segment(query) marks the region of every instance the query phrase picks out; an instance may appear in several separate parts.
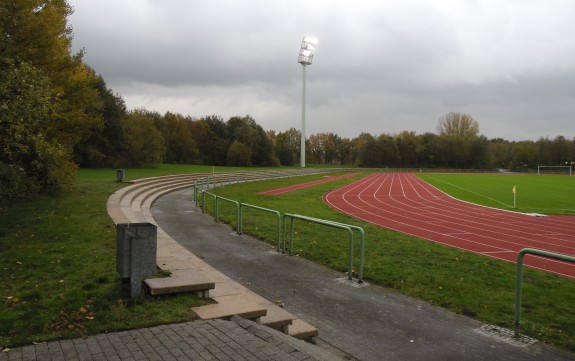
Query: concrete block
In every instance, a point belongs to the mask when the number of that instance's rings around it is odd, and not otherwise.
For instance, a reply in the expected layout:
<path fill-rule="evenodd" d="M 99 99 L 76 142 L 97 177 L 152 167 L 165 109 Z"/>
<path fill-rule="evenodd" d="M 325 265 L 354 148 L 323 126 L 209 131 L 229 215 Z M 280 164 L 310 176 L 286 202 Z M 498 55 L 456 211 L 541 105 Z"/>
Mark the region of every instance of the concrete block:
<path fill-rule="evenodd" d="M 116 253 L 117 267 L 117 271 L 123 279 L 129 279 L 130 285 L 130 298 L 136 298 L 140 295 L 144 278 L 154 274 L 157 272 L 156 260 L 157 256 L 157 226 L 150 223 L 130 223 L 126 224 L 117 224 L 117 249 Z"/>

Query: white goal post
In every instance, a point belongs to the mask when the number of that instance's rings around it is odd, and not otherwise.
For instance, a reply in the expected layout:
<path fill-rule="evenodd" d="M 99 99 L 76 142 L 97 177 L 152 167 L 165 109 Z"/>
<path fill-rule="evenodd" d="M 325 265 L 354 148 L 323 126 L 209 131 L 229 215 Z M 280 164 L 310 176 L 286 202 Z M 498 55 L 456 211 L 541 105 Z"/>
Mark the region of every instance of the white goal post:
<path fill-rule="evenodd" d="M 566 174 L 568 173 L 570 177 L 572 174 L 572 166 L 538 166 L 537 174 L 539 175 L 547 173 L 554 174 Z"/>

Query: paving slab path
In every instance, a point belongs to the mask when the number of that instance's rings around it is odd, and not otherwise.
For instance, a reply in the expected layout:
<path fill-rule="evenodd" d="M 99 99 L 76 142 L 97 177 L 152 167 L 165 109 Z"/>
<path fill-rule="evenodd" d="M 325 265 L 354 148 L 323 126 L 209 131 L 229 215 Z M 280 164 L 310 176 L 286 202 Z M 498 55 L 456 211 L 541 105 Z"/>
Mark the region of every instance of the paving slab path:
<path fill-rule="evenodd" d="M 360 287 L 356 284 L 346 281 L 344 275 L 322 267 L 297 257 L 292 257 L 276 252 L 274 247 L 244 235 L 239 236 L 228 226 L 214 222 L 213 217 L 202 214 L 200 208 L 194 207 L 192 189 L 185 189 L 164 196 L 157 201 L 151 210 L 155 220 L 172 238 L 209 264 L 246 287 L 269 300 L 273 300 L 298 317 L 315 325 L 319 330 L 319 344 L 330 345 L 360 360 L 486 360 L 575 360 L 575 355 L 557 350 L 539 342 L 532 344 L 515 342 L 496 336 L 501 331 L 472 319 L 451 313 L 421 301 L 404 296 L 382 288 L 369 285 Z"/>

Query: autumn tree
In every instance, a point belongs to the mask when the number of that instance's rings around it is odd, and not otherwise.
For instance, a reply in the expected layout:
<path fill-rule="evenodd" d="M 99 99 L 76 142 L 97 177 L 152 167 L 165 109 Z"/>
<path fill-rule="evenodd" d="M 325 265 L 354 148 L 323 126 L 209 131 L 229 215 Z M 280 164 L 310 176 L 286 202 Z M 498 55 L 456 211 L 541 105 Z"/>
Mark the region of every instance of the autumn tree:
<path fill-rule="evenodd" d="M 54 95 L 47 77 L 39 70 L 25 63 L 17 64 L 7 64 L 0 75 L 0 199 L 26 196 L 29 192 L 60 190 L 73 181 L 75 166 L 70 159 L 68 150 L 48 135 L 50 124 L 53 120 L 54 105 L 52 101 Z"/>
<path fill-rule="evenodd" d="M 159 117 L 155 121 L 156 128 L 159 130 L 163 137 L 166 151 L 163 158 L 163 162 L 171 164 L 193 164 L 199 162 L 199 150 L 192 133 L 191 119 L 185 117 L 179 114 L 168 112 L 163 117 Z"/>
<path fill-rule="evenodd" d="M 162 135 L 155 125 L 153 115 L 142 109 L 137 109 L 128 113 L 122 122 L 123 143 L 122 156 L 122 166 L 141 167 L 160 164 L 165 153 L 165 145 Z"/>
<path fill-rule="evenodd" d="M 393 167 L 397 165 L 399 161 L 399 152 L 394 137 L 386 134 L 382 134 L 376 138 L 372 136 L 368 136 L 364 135 L 364 141 L 359 152 L 359 165 L 365 167 Z"/>
<path fill-rule="evenodd" d="M 194 131 L 193 135 L 200 150 L 201 157 L 204 164 L 213 165 L 226 165 L 227 155 L 228 148 L 231 142 L 228 132 L 228 127 L 221 117 L 220 117 L 214 115 L 202 118 L 198 121 L 204 123 L 205 127 L 205 138 L 200 139 L 200 137 L 203 132 L 196 134 Z"/>
<path fill-rule="evenodd" d="M 102 123 L 93 125 L 89 135 L 80 141 L 74 148 L 74 161 L 81 167 L 120 167 L 122 147 L 122 122 L 126 116 L 127 112 L 126 106 L 124 101 L 120 96 L 109 89 L 104 80 L 101 76 L 94 76 L 93 86 L 97 91 L 103 103 L 102 109 L 94 109 L 95 112 L 99 112 L 103 121 Z"/>
<path fill-rule="evenodd" d="M 252 165 L 251 161 L 252 155 L 249 147 L 242 143 L 235 141 L 230 146 L 227 153 L 227 164 L 230 166 L 250 166 Z"/>
<path fill-rule="evenodd" d="M 511 166 L 512 162 L 512 144 L 510 141 L 500 138 L 496 138 L 490 140 L 487 146 L 488 150 L 488 154 L 489 166 L 492 168 L 507 168 Z"/>
<path fill-rule="evenodd" d="M 344 165 L 347 158 L 349 158 L 352 153 L 353 149 L 353 145 L 352 141 L 348 138 L 342 138 L 338 136 L 334 138 L 335 156 L 337 157 L 339 165 Z"/>
<path fill-rule="evenodd" d="M 398 149 L 401 165 L 403 167 L 412 167 L 417 165 L 418 155 L 423 151 L 422 138 L 416 135 L 415 131 L 402 131 L 395 137 Z"/>
<path fill-rule="evenodd" d="M 82 61 L 82 53 L 71 54 L 72 33 L 66 22 L 73 9 L 63 0 L 41 1 L 34 0 L 0 1 L 0 65 L 3 74 L 0 86 L 6 94 L 1 99 L 10 110 L 0 113 L 2 126 L 0 143 L 23 142 L 16 147 L 28 155 L 22 158 L 16 157 L 13 153 L 4 155 L 2 162 L 11 169 L 21 168 L 36 190 L 48 190 L 59 189 L 72 180 L 74 167 L 71 161 L 73 148 L 102 122 L 100 110 L 103 104 L 94 85 L 95 75 Z M 17 128 L 22 121 L 37 125 L 36 134 L 10 140 L 4 138 Z M 28 163 L 24 165 L 17 163 L 24 161 Z"/>
<path fill-rule="evenodd" d="M 231 142 L 238 142 L 245 145 L 250 150 L 251 158 L 250 163 L 257 166 L 274 166 L 279 165 L 279 161 L 275 155 L 273 144 L 271 140 L 261 126 L 257 124 L 255 120 L 249 116 L 245 116 L 243 117 L 232 117 L 227 121 L 228 132 Z"/>
<path fill-rule="evenodd" d="M 437 128 L 439 134 L 441 138 L 442 153 L 446 166 L 452 165 L 456 167 L 465 167 L 470 165 L 472 156 L 471 151 L 473 142 L 477 139 L 479 132 L 479 124 L 468 114 L 464 114 L 457 112 L 452 112 L 440 117 Z"/>
<path fill-rule="evenodd" d="M 279 160 L 282 165 L 292 165 L 298 162 L 300 154 L 301 138 L 300 131 L 294 128 L 290 128 L 289 130 L 283 132 L 279 132 L 275 137 L 275 153 Z"/>

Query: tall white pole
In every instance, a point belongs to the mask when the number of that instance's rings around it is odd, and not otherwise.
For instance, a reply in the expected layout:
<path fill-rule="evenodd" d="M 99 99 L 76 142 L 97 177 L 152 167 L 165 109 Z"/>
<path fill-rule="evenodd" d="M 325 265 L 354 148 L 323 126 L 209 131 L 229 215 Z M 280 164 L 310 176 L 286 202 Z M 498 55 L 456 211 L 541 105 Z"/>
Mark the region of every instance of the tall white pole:
<path fill-rule="evenodd" d="M 300 163 L 302 168 L 305 168 L 305 142 L 306 136 L 305 123 L 306 101 L 306 64 L 302 64 L 303 70 L 303 76 L 302 99 L 302 119 L 301 134 L 300 157 Z"/>

